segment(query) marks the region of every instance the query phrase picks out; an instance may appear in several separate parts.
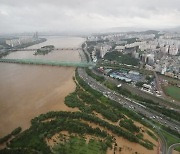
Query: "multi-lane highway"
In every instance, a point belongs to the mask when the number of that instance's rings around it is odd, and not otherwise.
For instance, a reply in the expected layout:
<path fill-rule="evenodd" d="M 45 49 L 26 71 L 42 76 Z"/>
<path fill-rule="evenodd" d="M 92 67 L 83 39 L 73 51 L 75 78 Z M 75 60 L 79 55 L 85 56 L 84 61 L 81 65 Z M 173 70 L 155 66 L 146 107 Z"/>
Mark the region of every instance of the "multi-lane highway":
<path fill-rule="evenodd" d="M 94 89 L 104 94 L 104 96 L 108 97 L 110 99 L 120 103 L 121 104 L 126 108 L 128 108 L 136 112 L 136 113 L 140 113 L 144 115 L 144 116 L 149 118 L 153 120 L 171 128 L 172 129 L 180 132 L 180 122 L 172 120 L 169 118 L 165 116 L 160 114 L 153 110 L 146 107 L 141 104 L 119 94 L 109 89 L 103 85 L 98 82 L 94 79 L 86 74 L 85 70 L 81 68 L 78 68 L 78 72 L 80 77 Z"/>
<path fill-rule="evenodd" d="M 141 95 L 145 98 L 150 99 L 157 103 L 159 103 L 159 105 L 165 106 L 169 109 L 172 109 L 178 112 L 180 112 L 180 106 L 176 104 L 170 103 L 166 98 L 166 100 L 161 97 L 158 96 L 158 97 L 153 94 L 151 94 L 147 92 L 145 92 L 141 90 L 135 86 L 134 85 L 125 83 L 116 79 L 110 77 L 106 75 L 103 75 L 103 74 L 96 71 L 92 69 L 92 72 L 95 74 L 99 76 L 103 76 L 106 80 L 108 80 L 113 83 L 117 85 L 120 84 L 122 85 L 122 87 L 128 90 L 134 94 L 138 95 L 142 96 Z"/>

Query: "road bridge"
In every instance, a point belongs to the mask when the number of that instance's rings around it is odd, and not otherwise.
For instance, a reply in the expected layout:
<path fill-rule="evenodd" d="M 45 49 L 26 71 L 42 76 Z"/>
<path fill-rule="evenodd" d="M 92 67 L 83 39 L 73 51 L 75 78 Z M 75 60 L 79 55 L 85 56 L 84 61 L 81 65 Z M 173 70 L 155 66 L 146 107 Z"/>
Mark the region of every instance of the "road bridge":
<path fill-rule="evenodd" d="M 49 60 L 35 59 L 0 59 L 0 62 L 9 63 L 27 64 L 38 65 L 43 65 L 56 66 L 60 66 L 75 67 L 94 67 L 95 65 L 94 63 L 80 62 L 76 62 L 60 61 L 53 61 Z"/>
<path fill-rule="evenodd" d="M 13 49 L 9 51 L 35 51 L 39 48 L 30 49 L 32 48 L 22 48 L 18 49 Z M 55 48 L 52 50 L 81 50 L 83 48 Z"/>

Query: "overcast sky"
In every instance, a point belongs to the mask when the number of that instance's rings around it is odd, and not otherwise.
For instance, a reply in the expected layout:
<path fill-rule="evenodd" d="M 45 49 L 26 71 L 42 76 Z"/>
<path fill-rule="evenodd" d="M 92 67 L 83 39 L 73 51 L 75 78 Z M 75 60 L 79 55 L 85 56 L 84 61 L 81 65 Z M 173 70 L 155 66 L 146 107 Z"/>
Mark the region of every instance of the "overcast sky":
<path fill-rule="evenodd" d="M 164 28 L 175 27 L 180 25 L 180 0 L 0 0 L 0 33 L 9 32 L 9 33 L 14 32 L 49 31 L 87 31 L 104 29 L 112 27 L 135 27 L 155 29 L 160 28 Z"/>

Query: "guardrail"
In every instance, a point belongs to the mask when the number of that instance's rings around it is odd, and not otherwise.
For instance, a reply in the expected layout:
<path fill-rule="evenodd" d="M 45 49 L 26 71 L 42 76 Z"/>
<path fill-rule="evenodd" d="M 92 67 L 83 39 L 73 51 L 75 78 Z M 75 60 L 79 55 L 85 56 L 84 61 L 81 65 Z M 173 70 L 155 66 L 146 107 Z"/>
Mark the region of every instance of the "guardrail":
<path fill-rule="evenodd" d="M 27 64 L 42 65 L 57 66 L 62 66 L 77 67 L 93 67 L 96 65 L 93 63 L 79 62 L 75 62 L 59 61 L 52 61 L 48 60 L 36 59 L 0 59 L 0 62 L 9 63 Z"/>

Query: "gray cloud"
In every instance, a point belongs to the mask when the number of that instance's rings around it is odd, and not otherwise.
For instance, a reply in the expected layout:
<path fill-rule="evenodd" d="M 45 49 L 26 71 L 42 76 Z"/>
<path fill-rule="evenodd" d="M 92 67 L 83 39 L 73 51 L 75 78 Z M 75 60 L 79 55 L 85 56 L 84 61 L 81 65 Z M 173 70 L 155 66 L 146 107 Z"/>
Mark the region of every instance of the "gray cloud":
<path fill-rule="evenodd" d="M 41 31 L 72 31 L 74 30 L 83 31 L 103 29 L 113 27 L 128 27 L 157 28 L 174 27 L 180 25 L 179 15 L 180 16 L 180 0 L 15 0 L 0 0 L 0 33 L 9 32 Z"/>

